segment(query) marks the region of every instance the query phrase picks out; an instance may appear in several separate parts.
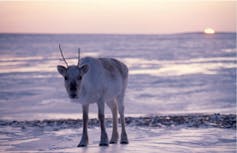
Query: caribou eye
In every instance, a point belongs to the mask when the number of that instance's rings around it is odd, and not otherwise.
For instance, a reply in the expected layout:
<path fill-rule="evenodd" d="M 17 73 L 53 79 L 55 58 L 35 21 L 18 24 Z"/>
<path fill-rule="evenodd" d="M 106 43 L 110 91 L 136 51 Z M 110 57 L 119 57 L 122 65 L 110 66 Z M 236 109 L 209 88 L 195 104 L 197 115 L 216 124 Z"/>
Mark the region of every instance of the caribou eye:
<path fill-rule="evenodd" d="M 82 76 L 78 76 L 77 80 L 78 78 L 78 80 L 82 80 Z"/>
<path fill-rule="evenodd" d="M 67 82 L 68 78 L 66 75 L 64 78 Z"/>

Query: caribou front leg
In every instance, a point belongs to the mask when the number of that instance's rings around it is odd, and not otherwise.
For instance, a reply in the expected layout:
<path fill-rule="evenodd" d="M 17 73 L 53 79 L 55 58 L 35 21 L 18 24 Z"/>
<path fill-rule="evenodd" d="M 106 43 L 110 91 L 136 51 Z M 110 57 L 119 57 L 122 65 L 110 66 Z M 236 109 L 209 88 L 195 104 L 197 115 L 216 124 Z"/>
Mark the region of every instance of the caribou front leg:
<path fill-rule="evenodd" d="M 84 105 L 82 106 L 83 110 L 83 132 L 80 143 L 79 142 L 78 147 L 84 147 L 88 145 L 88 133 L 87 129 L 88 123 L 88 113 L 89 105 Z"/>
<path fill-rule="evenodd" d="M 101 129 L 101 133 L 100 144 L 98 145 L 103 146 L 108 146 L 109 142 L 108 144 L 108 137 L 106 132 L 104 120 L 105 120 L 104 109 L 104 101 L 100 101 L 96 104 L 98 104 L 98 116 L 100 123 Z"/>

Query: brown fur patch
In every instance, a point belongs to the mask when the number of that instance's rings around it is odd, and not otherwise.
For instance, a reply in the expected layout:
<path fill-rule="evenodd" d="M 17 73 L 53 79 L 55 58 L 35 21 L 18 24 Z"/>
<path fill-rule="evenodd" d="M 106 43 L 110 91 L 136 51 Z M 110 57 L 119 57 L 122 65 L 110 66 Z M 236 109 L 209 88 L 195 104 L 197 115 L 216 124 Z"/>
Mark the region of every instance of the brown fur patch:
<path fill-rule="evenodd" d="M 110 60 L 114 60 L 113 61 L 115 64 L 120 73 L 123 78 L 127 78 L 128 74 L 128 69 L 127 68 L 124 64 L 117 60 L 116 59 L 112 59 Z"/>
<path fill-rule="evenodd" d="M 99 59 L 101 63 L 105 70 L 106 69 L 108 71 L 112 78 L 115 78 L 116 76 L 116 67 L 115 66 L 111 64 L 110 60 L 105 58 L 99 58 Z"/>
<path fill-rule="evenodd" d="M 112 78 L 115 78 L 116 76 L 116 72 L 119 72 L 120 74 L 123 78 L 127 78 L 128 74 L 128 70 L 126 66 L 124 64 L 117 60 L 112 58 L 108 59 L 109 58 L 99 58 L 99 59 L 101 62 L 103 66 L 110 74 Z"/>

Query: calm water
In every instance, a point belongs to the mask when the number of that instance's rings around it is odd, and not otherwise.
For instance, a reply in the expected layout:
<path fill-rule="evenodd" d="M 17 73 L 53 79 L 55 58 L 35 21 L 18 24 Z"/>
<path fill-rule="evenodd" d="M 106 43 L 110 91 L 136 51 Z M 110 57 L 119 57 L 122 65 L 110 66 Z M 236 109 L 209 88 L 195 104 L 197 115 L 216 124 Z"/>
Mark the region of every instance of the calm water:
<path fill-rule="evenodd" d="M 80 117 L 81 111 L 81 105 L 70 103 L 63 85 L 63 80 L 56 70 L 56 65 L 65 63 L 59 60 L 60 56 L 58 46 L 60 42 L 66 57 L 77 57 L 77 48 L 81 47 L 81 57 L 89 56 L 98 57 L 112 57 L 120 60 L 127 64 L 130 70 L 129 81 L 125 101 L 127 115 L 146 114 L 207 113 L 236 113 L 236 70 L 237 66 L 236 61 L 236 33 L 223 33 L 212 35 L 207 35 L 200 33 L 190 33 L 188 34 L 162 35 L 92 35 L 48 35 L 0 34 L 0 119 L 31 120 L 38 119 L 61 118 L 75 118 Z M 96 105 L 92 105 L 89 110 L 93 116 L 97 111 Z M 76 64 L 78 60 L 72 59 L 67 61 L 71 64 Z M 108 107 L 105 112 L 110 113 Z"/>

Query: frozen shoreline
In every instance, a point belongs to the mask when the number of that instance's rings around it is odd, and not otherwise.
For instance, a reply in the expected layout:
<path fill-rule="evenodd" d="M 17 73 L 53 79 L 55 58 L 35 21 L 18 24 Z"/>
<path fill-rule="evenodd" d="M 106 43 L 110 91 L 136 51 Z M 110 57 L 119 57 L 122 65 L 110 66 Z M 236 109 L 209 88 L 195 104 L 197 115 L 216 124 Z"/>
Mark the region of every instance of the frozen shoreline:
<path fill-rule="evenodd" d="M 154 127 L 174 127 L 178 126 L 187 127 L 192 127 L 197 128 L 202 127 L 225 128 L 236 129 L 236 115 L 232 114 L 225 115 L 223 114 L 189 114 L 185 115 L 152 115 L 140 117 L 126 117 L 125 120 L 127 126 L 131 126 Z M 24 128 L 31 127 L 36 127 L 43 128 L 50 127 L 54 130 L 58 130 L 68 128 L 78 128 L 82 127 L 83 123 L 82 119 L 59 119 L 55 120 L 51 119 L 53 120 L 39 120 L 27 121 L 5 120 L 0 120 L 0 126 L 7 126 Z M 89 120 L 89 127 L 99 127 L 99 123 L 98 119 L 94 118 L 90 119 Z M 110 118 L 106 118 L 106 122 L 105 123 L 107 127 L 111 127 L 112 125 L 112 119 Z"/>
<path fill-rule="evenodd" d="M 99 147 L 100 130 L 98 119 L 90 119 L 88 133 L 89 131 L 89 143 L 88 147 L 82 148 L 77 148 L 82 132 L 82 119 L 71 119 L 32 121 L 20 121 L 0 120 L 0 152 L 12 152 L 16 153 L 29 152 L 42 152 L 73 153 L 80 152 L 89 153 L 94 152 L 107 153 L 111 152 L 118 153 L 132 152 L 137 153 L 146 152 L 151 153 L 155 152 L 160 153 L 166 152 L 173 153 L 188 153 L 192 152 L 205 153 L 209 152 L 218 153 L 235 153 L 236 149 L 236 116 L 233 114 L 228 115 L 214 114 L 209 115 L 201 114 L 191 114 L 187 115 L 169 115 L 159 116 L 153 115 L 142 117 L 126 117 L 127 131 L 130 143 L 128 145 L 114 144 L 109 145 L 109 147 Z M 112 130 L 111 119 L 107 119 L 106 122 L 108 136 L 110 137 Z"/>

